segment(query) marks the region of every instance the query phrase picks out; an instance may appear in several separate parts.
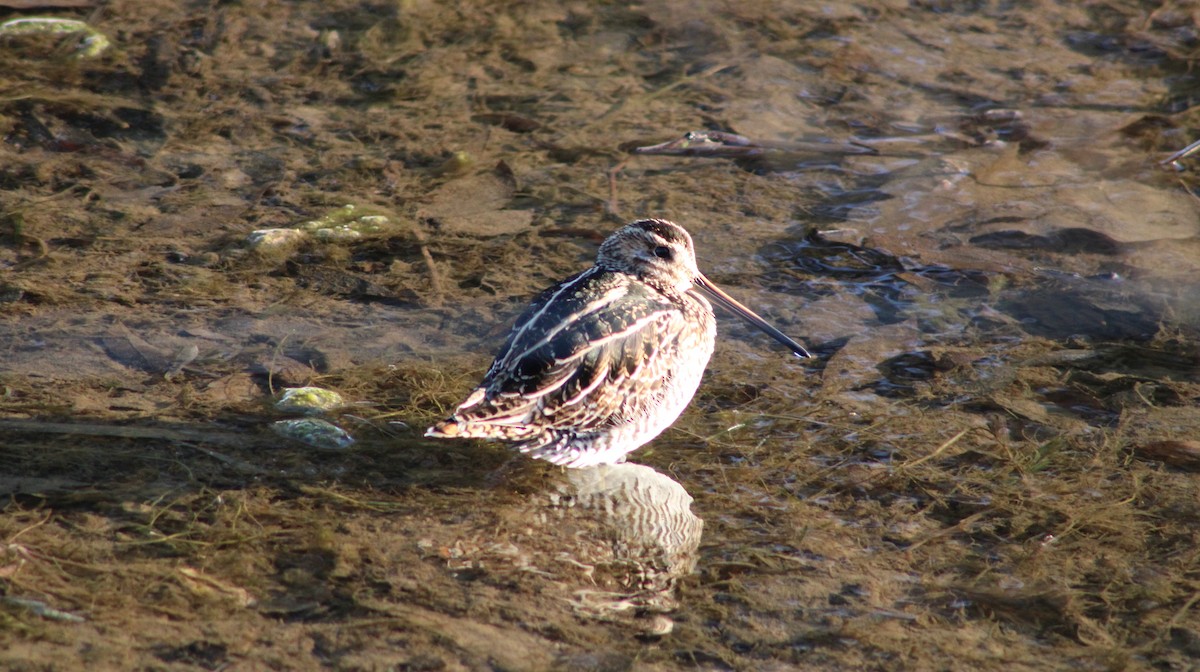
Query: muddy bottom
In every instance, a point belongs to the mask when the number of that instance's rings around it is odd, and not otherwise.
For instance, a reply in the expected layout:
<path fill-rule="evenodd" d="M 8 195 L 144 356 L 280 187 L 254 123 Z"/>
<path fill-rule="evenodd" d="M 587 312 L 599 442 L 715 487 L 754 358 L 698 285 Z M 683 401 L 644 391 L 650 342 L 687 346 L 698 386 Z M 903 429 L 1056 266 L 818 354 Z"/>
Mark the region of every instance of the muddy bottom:
<path fill-rule="evenodd" d="M 1191 669 L 1200 653 L 1196 472 L 1200 470 L 1200 222 L 1193 160 L 1159 161 L 1196 138 L 1195 14 L 1182 5 L 897 2 L 602 6 L 548 3 L 445 5 L 419 0 L 389 4 L 116 2 L 37 14 L 86 21 L 54 31 L 0 24 L 0 515 L 0 668 L 16 670 L 340 669 L 381 670 Z M 622 465 L 568 471 L 512 454 L 502 445 L 421 437 L 477 384 L 518 313 L 538 291 L 590 265 L 600 241 L 630 219 L 650 216 L 676 220 L 693 234 L 702 271 L 817 355 L 806 362 L 727 315 L 701 391 L 677 424 Z M 280 392 L 305 384 L 338 391 L 346 402 L 321 416 L 355 443 L 313 445 L 278 434 Z M 738 134 L 732 146 L 643 151 L 702 130 Z M 36 11 L 2 9 L 0 22 Z"/>

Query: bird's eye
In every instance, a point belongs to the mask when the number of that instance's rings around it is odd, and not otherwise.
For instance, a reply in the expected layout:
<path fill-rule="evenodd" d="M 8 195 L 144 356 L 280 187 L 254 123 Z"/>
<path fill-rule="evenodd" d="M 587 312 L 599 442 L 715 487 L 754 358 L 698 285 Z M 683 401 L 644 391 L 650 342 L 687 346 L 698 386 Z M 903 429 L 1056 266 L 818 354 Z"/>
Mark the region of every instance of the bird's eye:
<path fill-rule="evenodd" d="M 656 256 L 663 259 L 671 259 L 673 256 L 673 251 L 670 247 L 664 246 L 656 246 L 653 251 Z"/>

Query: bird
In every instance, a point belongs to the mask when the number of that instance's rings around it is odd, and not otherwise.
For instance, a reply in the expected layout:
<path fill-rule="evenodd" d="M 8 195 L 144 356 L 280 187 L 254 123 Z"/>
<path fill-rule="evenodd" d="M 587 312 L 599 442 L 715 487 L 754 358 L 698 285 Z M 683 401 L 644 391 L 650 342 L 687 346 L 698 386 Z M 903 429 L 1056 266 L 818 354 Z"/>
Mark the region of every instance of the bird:
<path fill-rule="evenodd" d="M 655 438 L 675 422 L 694 396 L 714 349 L 716 328 L 711 299 L 764 331 L 802 358 L 811 356 L 807 350 L 713 284 L 698 270 L 692 237 L 682 226 L 664 219 L 638 219 L 603 240 L 593 266 L 562 281 L 537 296 L 518 319 L 482 381 L 448 418 L 427 429 L 426 437 L 491 439 L 513 444 L 521 453 L 565 467 L 579 468 L 624 462 L 628 454 Z"/>

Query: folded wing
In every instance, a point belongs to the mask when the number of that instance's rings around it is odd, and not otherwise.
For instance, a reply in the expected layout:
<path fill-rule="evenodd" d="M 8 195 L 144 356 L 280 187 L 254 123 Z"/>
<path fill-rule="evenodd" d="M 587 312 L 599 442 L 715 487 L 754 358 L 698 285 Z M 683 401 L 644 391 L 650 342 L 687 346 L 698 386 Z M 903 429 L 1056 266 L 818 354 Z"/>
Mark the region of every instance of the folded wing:
<path fill-rule="evenodd" d="M 521 439 L 534 433 L 559 428 L 581 431 L 629 422 L 660 402 L 672 373 L 664 363 L 672 360 L 685 321 L 681 311 L 645 285 L 630 282 L 628 276 L 591 270 L 547 290 L 523 314 L 482 383 L 457 410 L 451 421 L 458 423 L 458 436 L 491 436 L 497 438 Z"/>

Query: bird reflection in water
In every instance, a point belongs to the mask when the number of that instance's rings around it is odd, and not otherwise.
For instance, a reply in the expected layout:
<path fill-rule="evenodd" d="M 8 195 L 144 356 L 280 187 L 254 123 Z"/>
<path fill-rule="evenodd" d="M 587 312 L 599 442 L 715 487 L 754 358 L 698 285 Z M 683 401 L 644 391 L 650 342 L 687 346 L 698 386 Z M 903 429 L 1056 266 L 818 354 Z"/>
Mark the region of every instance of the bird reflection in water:
<path fill-rule="evenodd" d="M 680 580 L 694 572 L 704 522 L 691 511 L 692 497 L 673 479 L 646 466 L 624 463 L 540 473 L 537 489 L 511 508 L 501 507 L 494 516 L 480 516 L 475 531 L 442 546 L 450 570 L 465 577 L 484 572 L 495 580 L 520 585 L 536 580 L 538 596 L 556 595 L 582 618 L 629 624 L 642 636 L 659 637 L 670 633 L 674 625 L 668 614 L 677 608 L 676 588 Z"/>
<path fill-rule="evenodd" d="M 547 527 L 564 536 L 563 556 L 596 569 L 590 577 L 597 585 L 575 590 L 575 604 L 580 611 L 602 618 L 628 612 L 646 616 L 665 613 L 676 607 L 675 588 L 679 580 L 694 571 L 704 521 L 691 512 L 692 497 L 673 479 L 646 466 L 626 463 L 565 472 L 563 479 L 549 496 L 544 518 Z M 670 622 L 658 617 L 652 628 L 669 627 Z"/>

